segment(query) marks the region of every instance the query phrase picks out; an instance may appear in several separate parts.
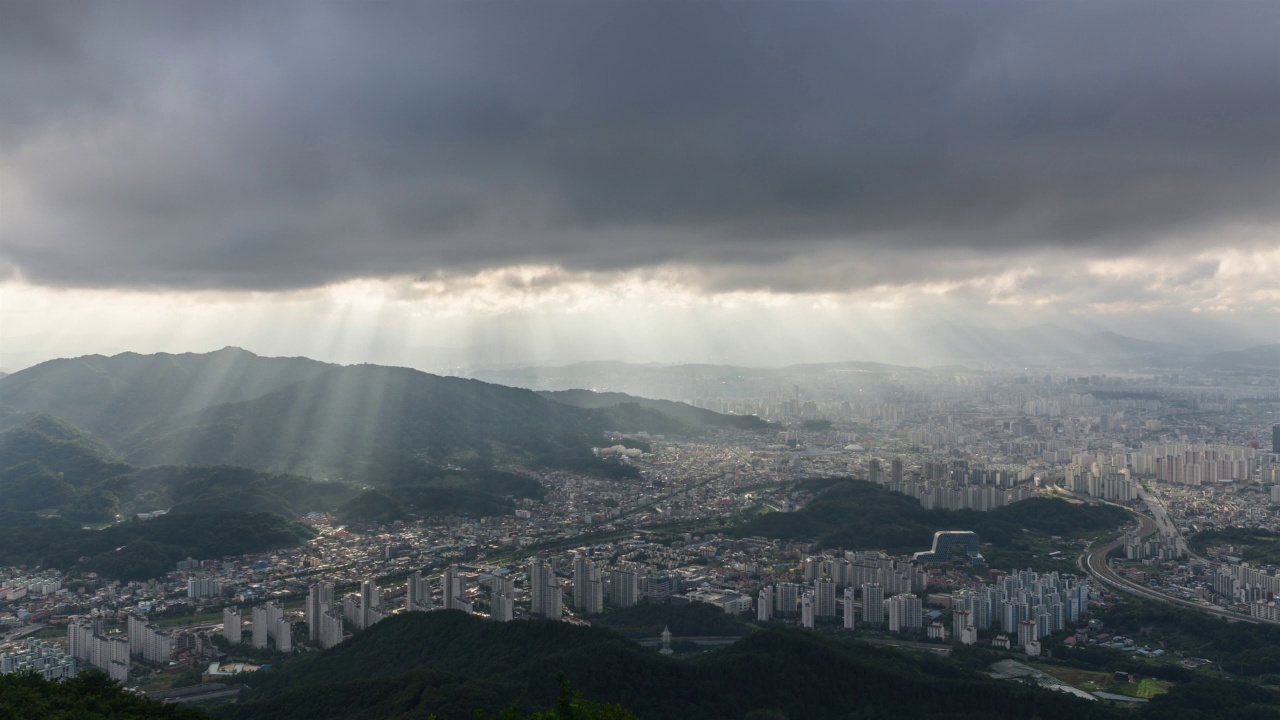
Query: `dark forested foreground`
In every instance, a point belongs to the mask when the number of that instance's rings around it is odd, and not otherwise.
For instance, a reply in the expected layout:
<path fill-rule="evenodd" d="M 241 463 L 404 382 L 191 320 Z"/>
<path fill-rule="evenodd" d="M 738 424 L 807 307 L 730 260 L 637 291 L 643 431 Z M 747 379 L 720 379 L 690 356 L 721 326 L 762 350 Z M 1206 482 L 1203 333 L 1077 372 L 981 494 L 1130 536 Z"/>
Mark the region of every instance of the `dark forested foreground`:
<path fill-rule="evenodd" d="M 145 699 L 124 690 L 101 672 L 83 672 L 79 677 L 59 682 L 47 682 L 34 675 L 0 675 L 0 720 L 200 720 L 207 717 L 200 711 L 175 705 L 167 705 Z"/>
<path fill-rule="evenodd" d="M 1200 679 L 1179 686 L 1136 712 L 992 678 L 959 662 L 922 654 L 908 654 L 797 630 L 770 629 L 753 632 L 733 646 L 685 659 L 664 657 L 605 630 L 544 621 L 491 623 L 451 611 L 396 616 L 331 651 L 292 660 L 284 668 L 252 675 L 244 702 L 218 710 L 219 715 L 236 720 L 308 718 L 381 719 L 422 717 L 435 712 L 442 720 L 471 718 L 477 709 L 493 714 L 515 701 L 526 709 L 555 704 L 559 671 L 590 700 L 623 706 L 641 718 L 1032 718 L 1158 718 L 1280 717 L 1270 706 L 1280 700 L 1272 691 L 1229 681 Z M 1192 696 L 1211 691 L 1213 703 Z"/>
<path fill-rule="evenodd" d="M 125 691 L 101 672 L 89 671 L 74 679 L 60 682 L 44 681 L 34 674 L 0 675 L 0 719 L 12 720 L 209 720 L 208 715 L 198 709 L 146 699 Z M 493 716 L 494 720 L 636 720 L 636 716 L 620 706 L 591 701 L 572 688 L 564 675 L 558 675 L 559 693 L 552 708 L 525 714 L 515 701 Z M 488 720 L 489 716 L 477 713 L 473 720 Z"/>
<path fill-rule="evenodd" d="M 214 720 L 408 720 L 412 718 L 522 720 L 741 719 L 745 720 L 897 718 L 1058 718 L 1076 720 L 1280 718 L 1280 692 L 1189 670 L 1168 692 L 1137 708 L 1116 706 L 988 677 L 983 671 L 994 655 L 990 651 L 968 649 L 955 660 L 873 647 L 851 639 L 787 629 L 757 630 L 728 648 L 687 658 L 665 657 L 606 630 L 546 621 L 494 623 L 453 611 L 397 615 L 330 651 L 294 657 L 280 667 L 237 678 L 246 684 L 240 702 L 208 709 Z M 52 684 L 31 676 L 0 676 L 0 718 L 6 720 L 128 718 L 200 719 L 204 711 L 164 705 L 127 693 L 92 670 L 73 680 Z"/>

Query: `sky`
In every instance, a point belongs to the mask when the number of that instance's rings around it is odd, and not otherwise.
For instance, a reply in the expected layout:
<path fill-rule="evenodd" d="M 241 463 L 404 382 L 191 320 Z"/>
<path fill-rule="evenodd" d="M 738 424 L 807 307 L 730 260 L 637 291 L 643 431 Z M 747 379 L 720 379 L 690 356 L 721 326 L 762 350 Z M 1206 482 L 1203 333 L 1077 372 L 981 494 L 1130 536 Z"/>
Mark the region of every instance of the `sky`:
<path fill-rule="evenodd" d="M 1254 2 L 922 2 L 714 1 L 162 2 L 0 3 L 0 371 L 51 357 L 126 351 L 207 351 L 234 344 L 260 353 L 427 367 L 616 359 L 650 362 L 729 361 L 755 365 L 851 358 L 903 362 L 946 355 L 929 340 L 938 325 L 1010 329 L 1045 323 L 1226 350 L 1280 339 L 1280 2 Z"/>

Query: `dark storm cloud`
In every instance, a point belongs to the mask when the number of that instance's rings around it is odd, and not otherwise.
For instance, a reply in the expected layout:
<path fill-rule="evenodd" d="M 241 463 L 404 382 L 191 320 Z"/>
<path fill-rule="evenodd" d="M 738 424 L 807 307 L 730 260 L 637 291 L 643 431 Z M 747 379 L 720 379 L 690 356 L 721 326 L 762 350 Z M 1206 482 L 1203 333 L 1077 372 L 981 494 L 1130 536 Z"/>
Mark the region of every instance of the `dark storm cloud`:
<path fill-rule="evenodd" d="M 1083 257 L 1125 252 L 1179 238 L 1197 242 L 1221 222 L 1275 222 L 1280 174 L 1280 4 L 1187 2 L 1117 3 L 588 3 L 510 2 L 377 4 L 259 3 L 7 4 L 0 12 L 0 205 L 0 265 L 47 284 L 273 288 L 310 286 L 350 277 L 451 272 L 533 261 L 606 271 L 675 263 L 715 269 L 705 277 L 714 287 L 839 288 L 940 277 L 1027 254 L 1078 248 Z"/>

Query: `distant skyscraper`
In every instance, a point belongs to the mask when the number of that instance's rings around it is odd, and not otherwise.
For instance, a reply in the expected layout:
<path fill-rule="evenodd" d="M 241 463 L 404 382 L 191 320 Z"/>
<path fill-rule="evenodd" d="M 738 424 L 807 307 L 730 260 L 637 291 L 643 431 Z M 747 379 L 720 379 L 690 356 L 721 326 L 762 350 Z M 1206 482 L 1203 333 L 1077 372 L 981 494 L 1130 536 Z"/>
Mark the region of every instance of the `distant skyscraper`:
<path fill-rule="evenodd" d="M 782 583 L 775 587 L 775 593 L 774 598 L 776 611 L 785 616 L 792 616 L 796 613 L 800 595 L 800 586 L 790 583 Z"/>
<path fill-rule="evenodd" d="M 853 586 L 849 586 L 844 589 L 843 620 L 843 627 L 850 630 L 854 629 L 856 625 L 855 606 L 855 591 Z"/>
<path fill-rule="evenodd" d="M 903 461 L 899 458 L 894 458 L 891 463 L 891 479 L 893 483 L 898 484 L 902 483 L 904 478 Z"/>
<path fill-rule="evenodd" d="M 610 600 L 617 607 L 629 607 L 638 604 L 640 595 L 639 588 L 639 578 L 636 573 L 628 571 L 611 571 L 610 576 Z"/>
<path fill-rule="evenodd" d="M 761 588 L 757 602 L 757 621 L 766 622 L 771 620 L 774 612 L 774 593 L 772 585 Z"/>
<path fill-rule="evenodd" d="M 550 564 L 543 561 L 534 561 L 529 568 L 529 590 L 531 602 L 531 614 L 557 620 L 561 617 L 563 600 L 559 583 Z"/>
<path fill-rule="evenodd" d="M 815 614 L 819 617 L 836 617 L 836 585 L 829 577 L 816 581 L 814 590 L 815 600 Z"/>
<path fill-rule="evenodd" d="M 431 609 L 431 599 L 430 580 L 424 578 L 419 570 L 410 575 L 406 583 L 406 596 L 405 611 L 425 611 Z"/>
<path fill-rule="evenodd" d="M 574 561 L 574 607 L 590 614 L 598 614 L 603 612 L 603 585 L 601 581 L 598 567 L 585 556 L 577 555 Z"/>
<path fill-rule="evenodd" d="M 273 638 L 275 641 L 275 647 L 277 651 L 287 653 L 292 651 L 292 623 L 281 613 L 274 618 L 274 629 Z"/>
<path fill-rule="evenodd" d="M 877 583 L 862 585 L 862 619 L 864 623 L 877 625 L 884 622 L 884 588 Z"/>
<path fill-rule="evenodd" d="M 320 625 L 321 631 L 320 646 L 325 649 L 331 648 L 342 642 L 344 634 L 342 615 L 336 608 L 327 611 L 321 616 Z"/>
<path fill-rule="evenodd" d="M 1017 644 L 1019 648 L 1025 648 L 1029 642 L 1035 641 L 1038 637 L 1037 628 L 1037 624 L 1035 620 L 1022 620 L 1018 625 Z"/>
<path fill-rule="evenodd" d="M 442 606 L 446 609 L 460 609 L 465 610 L 463 579 L 454 565 L 445 570 L 442 576 Z"/>
<path fill-rule="evenodd" d="M 306 606 L 306 618 L 308 630 L 309 643 L 321 645 L 322 622 L 323 614 L 334 607 L 334 586 L 330 583 L 314 583 L 310 586 Z"/>
<path fill-rule="evenodd" d="M 490 616 L 492 620 L 503 622 L 511 621 L 514 617 L 514 603 L 512 598 L 504 592 L 493 592 L 491 595 L 491 612 Z"/>
<path fill-rule="evenodd" d="M 367 580 L 361 583 L 360 608 L 362 617 L 361 628 L 363 629 L 371 626 L 375 622 L 374 615 L 374 611 L 381 606 L 381 593 L 375 581 Z"/>
<path fill-rule="evenodd" d="M 1280 453 L 1280 424 L 1275 424 L 1272 428 L 1272 453 Z"/>
<path fill-rule="evenodd" d="M 229 606 L 223 609 L 223 634 L 231 644 L 238 644 L 242 641 L 243 623 L 243 619 L 236 606 Z"/>
<path fill-rule="evenodd" d="M 269 625 L 267 609 L 265 605 L 260 605 L 252 608 L 252 616 L 253 620 L 252 633 L 252 643 L 253 647 L 261 649 L 268 647 L 269 633 Z"/>
<path fill-rule="evenodd" d="M 806 591 L 801 600 L 801 623 L 803 627 L 812 629 L 815 625 L 814 593 L 811 591 Z"/>

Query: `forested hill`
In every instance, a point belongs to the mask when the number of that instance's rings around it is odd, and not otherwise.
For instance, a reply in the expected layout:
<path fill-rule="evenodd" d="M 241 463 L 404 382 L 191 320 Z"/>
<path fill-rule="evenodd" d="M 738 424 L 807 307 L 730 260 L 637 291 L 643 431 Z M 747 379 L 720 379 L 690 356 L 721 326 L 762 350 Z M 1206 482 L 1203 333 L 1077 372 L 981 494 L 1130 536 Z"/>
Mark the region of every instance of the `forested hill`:
<path fill-rule="evenodd" d="M 0 511 L 0 565 L 32 565 L 95 572 L 107 578 L 124 581 L 162 577 L 184 558 L 210 559 L 299 546 L 316 535 L 310 528 L 270 513 L 223 512 L 217 513 L 170 513 L 150 520 L 130 520 L 99 530 L 86 529 L 57 518 L 41 519 L 30 514 Z"/>
<path fill-rule="evenodd" d="M 207 720 L 207 716 L 197 709 L 145 699 L 126 691 L 100 671 L 86 671 L 76 678 L 57 682 L 45 681 L 34 675 L 0 675 L 0 718 L 7 720 Z"/>
<path fill-rule="evenodd" d="M 161 419 L 193 413 L 212 406 L 252 399 L 318 376 L 337 366 L 304 358 L 267 358 L 230 346 L 212 353 L 150 354 L 124 353 L 109 357 L 98 355 L 52 360 L 0 378 L 0 410 L 40 412 L 56 416 L 113 443 L 140 428 Z"/>
<path fill-rule="evenodd" d="M 239 720 L 363 720 L 422 717 L 434 712 L 442 720 L 470 718 L 478 708 L 493 712 L 517 698 L 523 707 L 548 707 L 555 700 L 555 674 L 562 671 L 589 700 L 620 704 L 643 718 L 679 718 L 686 720 L 741 718 L 770 709 L 788 718 L 1030 718 L 1119 718 L 1113 711 L 1074 697 L 997 681 L 952 662 L 928 656 L 908 655 L 795 630 L 761 630 L 726 649 L 684 660 L 664 657 L 606 630 L 545 621 L 494 623 L 453 611 L 399 614 L 333 649 L 291 661 L 282 668 L 252 676 L 248 700 L 225 709 L 225 716 Z"/>
<path fill-rule="evenodd" d="M 238 465 L 263 470 L 378 483 L 380 474 L 411 461 L 445 463 L 510 461 L 588 471 L 597 467 L 589 448 L 602 442 L 606 430 L 676 434 L 691 430 L 692 423 L 657 409 L 630 404 L 588 409 L 551 401 L 527 390 L 398 368 L 369 365 L 336 366 L 299 358 L 262 358 L 242 350 L 230 348 L 202 355 L 123 355 L 51 361 L 0 379 L 0 428 L 18 426 L 39 413 L 55 416 L 109 442 L 114 458 L 135 465 Z"/>
<path fill-rule="evenodd" d="M 1049 498 L 1031 498 L 989 512 L 934 510 L 925 510 L 916 499 L 863 480 L 843 479 L 818 483 L 824 485 L 806 506 L 793 513 L 770 513 L 756 517 L 734 529 L 736 535 L 817 541 L 821 547 L 874 548 L 897 552 L 909 552 L 929 549 L 934 531 L 943 530 L 971 530 L 978 533 L 982 541 L 1002 545 L 1028 531 L 1049 535 L 1069 536 L 1074 533 L 1107 529 L 1122 524 L 1130 517 L 1124 510 L 1111 506 L 1082 505 Z"/>

